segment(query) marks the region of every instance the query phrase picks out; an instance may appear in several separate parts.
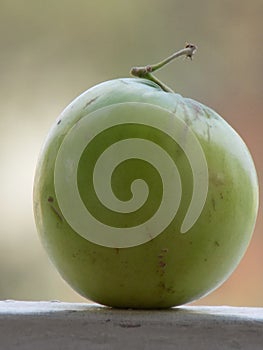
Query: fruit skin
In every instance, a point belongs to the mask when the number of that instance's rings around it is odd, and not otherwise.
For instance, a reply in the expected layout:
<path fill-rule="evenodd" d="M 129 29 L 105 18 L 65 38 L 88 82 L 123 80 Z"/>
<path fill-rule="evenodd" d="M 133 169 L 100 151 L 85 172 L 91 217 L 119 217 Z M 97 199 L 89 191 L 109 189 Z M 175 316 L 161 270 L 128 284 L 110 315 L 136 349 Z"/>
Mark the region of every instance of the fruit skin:
<path fill-rule="evenodd" d="M 195 101 L 176 94 L 164 92 L 159 86 L 147 80 L 130 78 L 118 79 L 102 83 L 88 90 L 72 102 L 63 112 L 51 129 L 44 144 L 37 166 L 34 184 L 34 209 L 36 225 L 42 242 L 50 258 L 64 279 L 80 294 L 93 301 L 109 306 L 125 308 L 163 308 L 185 304 L 204 296 L 216 288 L 226 280 L 239 263 L 249 244 L 255 224 L 258 207 L 258 183 L 253 161 L 245 144 L 237 133 L 213 110 Z M 185 160 L 178 158 L 178 167 L 182 177 L 182 186 L 186 189 L 176 219 L 163 233 L 147 243 L 129 248 L 109 248 L 95 244 L 83 238 L 72 229 L 63 216 L 58 205 L 54 185 L 54 169 L 57 153 L 65 136 L 76 122 L 88 114 L 103 107 L 122 102 L 142 102 L 162 107 L 174 113 L 186 123 L 194 133 L 202 146 L 207 161 L 209 176 L 209 185 L 207 199 L 201 215 L 192 228 L 185 235 L 178 232 L 191 196 L 192 180 Z M 175 144 L 174 153 L 179 152 Z"/>

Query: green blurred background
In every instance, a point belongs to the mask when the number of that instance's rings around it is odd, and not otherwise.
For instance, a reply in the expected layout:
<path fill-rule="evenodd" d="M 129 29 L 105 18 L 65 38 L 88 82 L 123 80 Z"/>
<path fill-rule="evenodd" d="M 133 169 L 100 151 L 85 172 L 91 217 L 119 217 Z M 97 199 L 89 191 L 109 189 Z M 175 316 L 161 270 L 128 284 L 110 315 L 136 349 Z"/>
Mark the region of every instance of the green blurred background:
<path fill-rule="evenodd" d="M 39 241 L 35 227 L 32 209 L 32 186 L 37 158 L 44 139 L 52 123 L 69 102 L 89 87 L 105 80 L 127 76 L 131 66 L 154 63 L 184 46 L 185 40 L 198 45 L 198 51 L 193 61 L 179 59 L 157 75 L 179 93 L 203 102 L 216 110 L 236 129 L 246 142 L 254 158 L 258 172 L 259 184 L 263 184 L 262 111 L 263 81 L 263 63 L 262 26 L 263 0 L 216 0 L 212 1 L 202 0 L 103 0 L 90 1 L 44 0 L 0 0 L 0 158 L 1 162 L 0 181 L 1 200 L 0 205 L 1 230 L 0 241 L 0 299 L 20 299 L 27 300 L 56 299 L 68 301 L 83 301 L 60 277 L 49 261 Z M 217 304 L 263 306 L 263 220 L 261 206 L 254 235 L 246 255 L 237 269 L 227 282 L 212 294 L 197 303 L 202 304 Z"/>

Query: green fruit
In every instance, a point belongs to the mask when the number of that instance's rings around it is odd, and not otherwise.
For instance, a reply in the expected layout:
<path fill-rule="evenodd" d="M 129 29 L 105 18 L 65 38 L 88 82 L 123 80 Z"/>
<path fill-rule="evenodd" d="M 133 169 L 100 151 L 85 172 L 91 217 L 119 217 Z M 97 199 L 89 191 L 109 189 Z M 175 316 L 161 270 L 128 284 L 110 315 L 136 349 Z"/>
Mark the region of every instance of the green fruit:
<path fill-rule="evenodd" d="M 223 283 L 236 267 L 244 254 L 251 238 L 258 210 L 258 186 L 255 168 L 247 147 L 238 134 L 213 110 L 197 102 L 174 93 L 166 92 L 158 85 L 148 80 L 131 78 L 111 80 L 98 85 L 86 91 L 68 106 L 53 126 L 49 133 L 39 158 L 34 185 L 34 209 L 37 228 L 46 251 L 63 278 L 81 295 L 93 301 L 114 307 L 149 308 L 161 308 L 184 304 L 202 297 Z"/>

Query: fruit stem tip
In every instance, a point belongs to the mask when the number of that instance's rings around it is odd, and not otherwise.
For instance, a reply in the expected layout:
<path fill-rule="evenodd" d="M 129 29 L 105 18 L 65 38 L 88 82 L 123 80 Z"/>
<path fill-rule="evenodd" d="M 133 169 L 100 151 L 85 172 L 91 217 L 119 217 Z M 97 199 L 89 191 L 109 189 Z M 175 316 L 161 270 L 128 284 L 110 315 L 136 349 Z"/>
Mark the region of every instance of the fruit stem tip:
<path fill-rule="evenodd" d="M 186 43 L 185 47 L 182 49 L 176 52 L 170 56 L 156 64 L 144 66 L 142 67 L 133 67 L 130 72 L 131 75 L 140 78 L 144 78 L 152 81 L 158 84 L 164 91 L 173 93 L 173 90 L 172 90 L 153 75 L 152 72 L 156 71 L 160 69 L 169 63 L 176 58 L 181 56 L 185 56 L 185 58 L 189 58 L 192 60 L 193 56 L 197 50 L 197 46 L 193 44 L 189 43 Z"/>

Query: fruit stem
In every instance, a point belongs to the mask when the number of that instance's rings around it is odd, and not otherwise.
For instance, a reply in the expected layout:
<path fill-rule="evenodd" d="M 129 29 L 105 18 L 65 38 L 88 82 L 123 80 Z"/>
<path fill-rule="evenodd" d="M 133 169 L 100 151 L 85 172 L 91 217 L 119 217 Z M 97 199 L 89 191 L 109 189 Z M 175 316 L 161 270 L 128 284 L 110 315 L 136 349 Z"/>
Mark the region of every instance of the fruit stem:
<path fill-rule="evenodd" d="M 176 58 L 181 56 L 185 56 L 186 58 L 190 58 L 192 61 L 192 58 L 197 49 L 197 46 L 189 43 L 186 43 L 185 47 L 182 49 L 176 52 L 170 56 L 156 64 L 144 66 L 145 67 L 133 67 L 130 72 L 130 74 L 136 77 L 143 78 L 150 80 L 154 82 L 160 86 L 164 91 L 174 93 L 174 91 L 163 83 L 151 73 L 160 69 L 169 63 Z"/>

